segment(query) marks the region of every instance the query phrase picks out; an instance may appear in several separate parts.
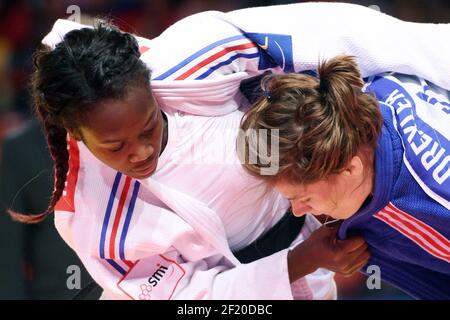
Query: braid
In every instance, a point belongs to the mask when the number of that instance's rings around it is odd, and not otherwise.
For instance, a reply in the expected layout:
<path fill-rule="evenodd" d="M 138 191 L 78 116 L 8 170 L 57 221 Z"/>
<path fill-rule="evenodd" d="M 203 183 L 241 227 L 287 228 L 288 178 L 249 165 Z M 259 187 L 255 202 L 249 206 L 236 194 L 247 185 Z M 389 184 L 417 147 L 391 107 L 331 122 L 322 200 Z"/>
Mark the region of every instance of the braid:
<path fill-rule="evenodd" d="M 53 211 L 54 207 L 61 196 L 64 189 L 67 175 L 69 168 L 69 153 L 67 147 L 67 131 L 62 127 L 53 124 L 48 120 L 44 120 L 44 127 L 47 134 L 47 143 L 49 147 L 52 158 L 55 166 L 54 170 L 55 180 L 55 188 L 52 195 L 49 206 L 47 210 L 49 212 Z"/>
<path fill-rule="evenodd" d="M 43 120 L 46 137 L 51 156 L 54 162 L 55 167 L 54 172 L 55 179 L 54 188 L 49 205 L 46 211 L 40 214 L 32 215 L 21 214 L 8 210 L 9 213 L 14 220 L 25 223 L 38 223 L 44 220 L 47 216 L 53 212 L 56 204 L 61 197 L 63 192 L 69 167 L 68 165 L 69 153 L 67 149 L 67 131 L 62 127 L 54 124 L 51 120 L 51 116 L 44 111 L 43 108 L 37 108 L 39 115 Z"/>

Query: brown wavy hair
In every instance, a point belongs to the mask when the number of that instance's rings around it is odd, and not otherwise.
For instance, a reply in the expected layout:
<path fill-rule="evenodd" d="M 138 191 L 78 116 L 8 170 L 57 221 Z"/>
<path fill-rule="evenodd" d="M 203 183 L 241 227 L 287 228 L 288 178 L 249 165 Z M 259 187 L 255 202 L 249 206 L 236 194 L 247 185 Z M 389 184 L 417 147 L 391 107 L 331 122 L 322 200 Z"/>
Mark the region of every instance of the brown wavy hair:
<path fill-rule="evenodd" d="M 272 75 L 264 78 L 261 84 L 264 95 L 254 104 L 241 121 L 241 132 L 246 134 L 244 150 L 238 150 L 239 157 L 246 171 L 271 183 L 281 180 L 293 183 L 309 183 L 324 179 L 330 175 L 341 172 L 358 150 L 364 147 L 375 149 L 378 137 L 381 131 L 383 119 L 376 98 L 362 91 L 364 83 L 353 57 L 342 55 L 320 63 L 316 76 L 304 74 L 293 74 Z M 257 139 L 250 139 L 249 130 L 267 129 L 267 136 L 273 135 L 273 129 L 279 129 L 279 144 L 278 171 L 273 175 L 261 175 L 261 169 L 267 167 L 267 163 L 261 160 L 265 157 L 258 150 Z M 257 159 L 256 163 L 251 163 L 248 159 Z"/>

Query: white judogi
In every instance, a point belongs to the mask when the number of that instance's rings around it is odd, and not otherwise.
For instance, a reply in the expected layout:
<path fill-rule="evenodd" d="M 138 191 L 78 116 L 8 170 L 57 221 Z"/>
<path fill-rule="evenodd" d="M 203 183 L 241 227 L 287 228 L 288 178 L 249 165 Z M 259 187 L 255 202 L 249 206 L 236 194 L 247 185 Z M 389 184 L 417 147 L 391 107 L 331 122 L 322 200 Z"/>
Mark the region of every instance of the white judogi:
<path fill-rule="evenodd" d="M 299 71 L 313 68 L 319 60 L 340 53 L 357 55 L 364 76 L 390 70 L 418 74 L 450 89 L 447 54 L 450 44 L 441 41 L 450 34 L 450 26 L 406 23 L 363 7 L 343 4 L 305 4 L 241 10 L 228 13 L 211 11 L 191 16 L 176 23 L 154 40 L 138 38 L 143 58 L 152 70 L 152 88 L 157 101 L 169 115 L 169 145 L 163 154 L 155 176 L 144 181 L 136 181 L 100 164 L 81 143 L 70 142 L 70 170 L 65 194 L 56 208 L 56 225 L 61 235 L 78 254 L 94 279 L 102 286 L 108 297 L 142 299 L 199 298 L 244 299 L 336 298 L 335 286 L 330 272 L 320 270 L 298 281 L 291 287 L 288 280 L 286 250 L 249 264 L 240 264 L 231 252 L 246 245 L 270 228 L 284 212 L 288 204 L 272 191 L 261 197 L 261 185 L 245 174 L 238 163 L 234 150 L 241 111 L 237 110 L 242 101 L 237 89 L 242 80 L 271 68 L 272 72 Z M 54 46 L 67 31 L 84 26 L 65 21 L 58 21 L 43 43 Z M 186 163 L 186 158 L 212 155 L 216 162 L 212 165 Z M 319 223 L 308 216 L 306 223 L 296 242 L 302 241 Z M 432 38 L 440 39 L 440 47 L 423 46 Z M 220 116 L 207 118 L 192 115 Z"/>
<path fill-rule="evenodd" d="M 227 115 L 214 117 L 201 117 L 167 109 L 169 139 L 154 175 L 149 179 L 138 181 L 122 175 L 100 163 L 81 142 L 70 141 L 70 171 L 65 195 L 58 204 L 55 217 L 56 225 L 61 235 L 78 254 L 93 278 L 103 287 L 108 297 L 119 299 L 147 297 L 142 293 L 141 286 L 151 286 L 150 298 L 155 299 L 183 298 L 188 299 L 249 299 L 334 298 L 336 293 L 332 272 L 320 270 L 296 282 L 291 292 L 287 270 L 287 249 L 249 264 L 241 265 L 231 252 L 247 245 L 273 226 L 287 210 L 289 203 L 278 194 L 244 172 L 236 156 L 236 138 L 243 113 L 238 110 Z M 303 240 L 320 225 L 314 217 L 308 217 L 301 233 L 295 243 Z"/>

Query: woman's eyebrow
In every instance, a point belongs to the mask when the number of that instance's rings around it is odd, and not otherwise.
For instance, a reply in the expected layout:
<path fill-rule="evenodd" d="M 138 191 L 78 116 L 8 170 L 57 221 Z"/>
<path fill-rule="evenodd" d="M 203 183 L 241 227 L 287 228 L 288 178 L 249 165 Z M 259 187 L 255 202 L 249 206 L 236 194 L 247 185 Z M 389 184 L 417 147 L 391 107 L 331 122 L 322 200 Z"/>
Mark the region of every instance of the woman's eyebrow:
<path fill-rule="evenodd" d="M 108 144 L 120 142 L 125 139 L 108 139 L 110 140 L 105 140 L 100 142 L 100 144 Z"/>
<path fill-rule="evenodd" d="M 303 195 L 299 196 L 288 197 L 285 199 L 292 201 L 290 200 L 295 200 L 304 201 L 308 200 L 312 197 L 308 195 Z"/>

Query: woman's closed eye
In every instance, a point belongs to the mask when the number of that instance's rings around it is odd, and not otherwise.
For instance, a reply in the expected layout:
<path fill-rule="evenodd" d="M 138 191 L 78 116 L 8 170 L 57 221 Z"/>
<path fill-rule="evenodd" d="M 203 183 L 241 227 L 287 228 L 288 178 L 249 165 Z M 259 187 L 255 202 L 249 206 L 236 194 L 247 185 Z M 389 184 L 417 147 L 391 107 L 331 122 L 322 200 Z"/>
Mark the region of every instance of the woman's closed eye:
<path fill-rule="evenodd" d="M 113 149 L 109 149 L 109 151 L 114 152 L 118 152 L 122 150 L 125 144 L 126 143 L 121 143 L 121 144 L 117 146 L 117 147 Z"/>

